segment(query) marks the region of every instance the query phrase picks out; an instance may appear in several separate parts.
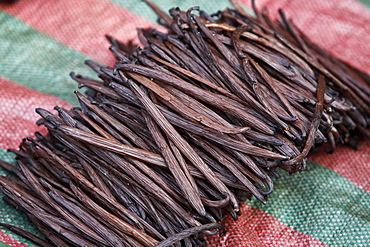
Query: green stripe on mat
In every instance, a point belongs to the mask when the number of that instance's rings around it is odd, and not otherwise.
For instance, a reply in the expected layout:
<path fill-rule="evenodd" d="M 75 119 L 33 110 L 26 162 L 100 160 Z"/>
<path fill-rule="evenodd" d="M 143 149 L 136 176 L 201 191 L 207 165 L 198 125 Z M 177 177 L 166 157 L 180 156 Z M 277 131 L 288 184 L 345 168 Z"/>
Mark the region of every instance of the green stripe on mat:
<path fill-rule="evenodd" d="M 42 237 L 37 228 L 32 225 L 28 220 L 27 215 L 17 210 L 12 206 L 8 204 L 2 200 L 2 195 L 0 192 L 0 199 L 1 197 L 0 204 L 1 211 L 0 218 L 0 222 L 9 224 L 14 225 L 36 235 L 37 236 Z M 0 227 L 0 230 L 4 232 L 8 235 L 22 243 L 26 244 L 30 247 L 38 247 L 30 241 L 22 237 L 21 237 L 5 228 Z M 10 163 L 14 163 L 14 159 L 15 155 L 6 151 L 6 150 L 0 148 L 0 159 Z M 11 176 L 8 172 L 1 168 L 0 169 L 0 175 L 4 175 Z"/>
<path fill-rule="evenodd" d="M 335 172 L 314 162 L 309 162 L 308 166 L 309 170 L 301 173 L 290 176 L 284 172 L 281 178 L 275 181 L 275 190 L 269 197 L 266 205 L 261 204 L 259 201 L 253 199 L 249 204 L 253 207 L 260 209 L 273 216 L 288 226 L 307 234 L 321 241 L 330 246 L 367 246 L 370 242 L 370 194 Z"/>
<path fill-rule="evenodd" d="M 0 242 L 0 247 L 9 247 L 11 246 L 5 243 L 1 242 Z"/>
<path fill-rule="evenodd" d="M 56 41 L 50 37 L 33 29 L 17 19 L 9 15 L 4 12 L 0 11 L 0 38 L 2 42 L 0 44 L 0 56 L 3 64 L 0 67 L 0 76 L 28 87 L 49 94 L 54 95 L 69 102 L 73 105 L 78 105 L 77 100 L 73 92 L 77 89 L 77 84 L 68 76 L 71 71 L 95 78 L 97 74 L 84 65 L 84 60 L 90 58 Z"/>
<path fill-rule="evenodd" d="M 366 7 L 370 8 L 370 0 L 357 0 L 360 2 L 366 6 Z"/>
<path fill-rule="evenodd" d="M 167 13 L 168 13 L 168 10 L 174 7 L 178 7 L 182 10 L 186 10 L 191 7 L 195 6 L 199 6 L 203 10 L 210 14 L 211 13 L 215 13 L 228 7 L 233 7 L 228 0 L 208 1 L 210 0 L 189 0 L 185 1 L 181 0 L 150 0 L 154 3 Z M 157 16 L 147 5 L 144 1 L 138 1 L 116 0 L 108 0 L 115 3 L 131 11 L 136 14 L 145 18 L 153 22 L 157 22 Z"/>

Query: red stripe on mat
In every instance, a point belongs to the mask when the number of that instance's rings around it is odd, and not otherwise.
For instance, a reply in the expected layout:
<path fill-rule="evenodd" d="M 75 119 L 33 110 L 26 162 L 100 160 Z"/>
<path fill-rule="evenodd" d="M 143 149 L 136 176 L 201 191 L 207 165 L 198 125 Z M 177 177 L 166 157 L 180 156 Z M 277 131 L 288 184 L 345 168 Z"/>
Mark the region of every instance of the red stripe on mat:
<path fill-rule="evenodd" d="M 107 34 L 125 42 L 132 39 L 137 42 L 137 27 L 143 28 L 154 27 L 154 24 L 110 2 L 99 0 L 86 0 L 77 2 L 72 0 L 56 1 L 42 0 L 36 1 L 21 1 L 12 5 L 0 4 L 0 8 L 21 20 L 37 30 L 46 34 L 52 37 L 58 41 L 80 52 L 85 54 L 98 61 L 109 65 L 113 65 L 115 60 L 108 48 L 110 43 L 103 37 Z M 163 28 L 156 26 L 162 30 Z"/>
<path fill-rule="evenodd" d="M 10 236 L 6 235 L 3 231 L 0 231 L 0 243 L 2 242 L 14 247 L 26 247 L 28 246 L 24 244 L 19 242 L 19 241 L 14 239 Z"/>
<path fill-rule="evenodd" d="M 309 158 L 314 161 L 333 170 L 346 178 L 357 185 L 359 187 L 366 191 L 370 191 L 370 141 L 365 141 L 360 143 L 360 146 L 359 150 L 355 150 L 348 147 L 342 146 L 337 147 L 332 155 L 327 155 L 323 149 L 318 152 L 310 155 Z"/>
<path fill-rule="evenodd" d="M 223 222 L 228 230 L 228 231 L 223 237 L 219 238 L 218 235 L 214 236 L 208 236 L 207 239 L 210 247 L 226 247 L 231 246 L 235 247 L 258 246 L 272 246 L 276 247 L 297 246 L 326 246 L 325 244 L 309 235 L 293 229 L 282 223 L 274 217 L 260 210 L 253 208 L 244 202 L 241 207 L 242 213 L 237 222 L 233 221 L 232 218 L 228 216 Z"/>
<path fill-rule="evenodd" d="M 277 19 L 278 15 L 278 9 L 283 9 L 287 17 L 292 19 L 295 24 L 308 36 L 316 43 L 334 55 L 348 62 L 353 66 L 363 71 L 370 73 L 370 11 L 363 5 L 357 1 L 353 0 L 332 0 L 328 1 L 318 0 L 297 0 L 293 1 L 287 0 L 256 0 L 257 6 L 260 9 L 265 6 L 267 7 L 271 16 Z M 239 0 L 250 7 L 250 0 Z"/>
<path fill-rule="evenodd" d="M 35 108 L 41 107 L 50 111 L 57 105 L 70 110 L 71 106 L 68 103 L 56 97 L 42 93 L 32 89 L 30 89 L 0 77 L 0 104 L 3 111 L 0 115 L 0 148 L 6 149 L 13 148 L 17 148 L 22 139 L 28 136 L 33 136 L 35 131 L 39 131 L 42 133 L 46 133 L 46 129 L 42 127 L 38 127 L 35 123 L 40 117 L 35 112 Z"/>

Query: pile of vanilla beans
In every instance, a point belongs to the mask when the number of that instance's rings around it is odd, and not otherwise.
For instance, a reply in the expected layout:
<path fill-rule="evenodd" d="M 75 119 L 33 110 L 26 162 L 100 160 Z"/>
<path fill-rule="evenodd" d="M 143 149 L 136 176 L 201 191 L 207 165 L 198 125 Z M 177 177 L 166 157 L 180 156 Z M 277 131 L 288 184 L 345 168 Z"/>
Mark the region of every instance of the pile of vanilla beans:
<path fill-rule="evenodd" d="M 36 132 L 36 138 L 24 138 L 19 150 L 11 150 L 16 156 L 17 167 L 1 161 L 2 167 L 14 173 L 16 177 L 0 177 L 3 199 L 26 213 L 47 240 L 42 240 L 14 227 L 2 224 L 44 246 L 196 246 L 205 244 L 204 236 L 224 232 L 224 226 L 220 223 L 228 213 L 236 220 L 239 213 L 239 201 L 255 197 L 265 204 L 268 193 L 273 191 L 272 177 L 279 177 L 277 167 L 292 173 L 306 169 L 306 156 L 311 149 L 326 143 L 331 153 L 337 143 L 350 143 L 359 136 L 369 136 L 370 114 L 370 87 L 369 77 L 328 54 L 313 44 L 288 21 L 281 11 L 281 20 L 274 22 L 263 12 L 255 10 L 256 18 L 246 14 L 240 6 L 234 4 L 235 9 L 229 9 L 210 15 L 194 7 L 185 12 L 175 8 L 170 10 L 170 17 L 153 5 L 160 18 L 160 22 L 168 28 L 168 34 L 154 30 L 139 30 L 138 35 L 143 47 L 122 43 L 110 37 L 111 49 L 117 59 L 115 68 L 103 67 L 91 61 L 86 63 L 99 74 L 99 81 L 71 74 L 81 87 L 89 87 L 85 96 L 76 91 L 81 106 L 71 109 L 56 108 L 58 116 L 41 108 L 35 111 L 43 118 L 38 122 L 48 129 L 47 137 Z"/>

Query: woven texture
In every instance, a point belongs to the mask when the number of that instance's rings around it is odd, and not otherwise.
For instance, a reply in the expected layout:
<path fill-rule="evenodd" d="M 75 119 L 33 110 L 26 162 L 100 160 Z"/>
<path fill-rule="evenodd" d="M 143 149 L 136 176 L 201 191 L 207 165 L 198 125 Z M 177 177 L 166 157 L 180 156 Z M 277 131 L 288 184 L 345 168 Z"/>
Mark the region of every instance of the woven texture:
<path fill-rule="evenodd" d="M 157 27 L 155 14 L 140 0 L 85 0 L 77 2 L 70 0 L 22 0 L 14 4 L 0 4 L 0 158 L 12 162 L 13 156 L 5 151 L 10 148 L 17 148 L 22 139 L 38 131 L 45 133 L 45 129 L 34 125 L 38 118 L 34 108 L 40 107 L 51 110 L 57 105 L 67 108 L 78 104 L 73 91 L 77 89 L 77 84 L 68 77 L 71 71 L 91 77 L 97 77 L 83 62 L 87 59 L 92 59 L 102 64 L 113 65 L 114 58 L 108 49 L 109 45 L 104 36 L 108 34 L 122 41 L 136 40 L 136 28 Z M 331 156 L 322 151 L 310 155 L 309 170 L 292 176 L 282 173 L 282 178 L 275 181 L 275 189 L 265 206 L 255 200 L 243 204 L 242 209 L 243 214 L 236 223 L 229 217 L 224 221 L 229 230 L 223 238 L 213 237 L 208 238 L 209 246 L 370 246 L 370 141 L 363 141 L 358 151 L 340 145 Z M 283 8 L 288 17 L 315 42 L 331 53 L 366 73 L 370 73 L 370 11 L 364 4 L 370 5 L 366 0 L 362 2 L 353 0 L 332 0 L 328 1 L 316 0 L 255 0 L 259 9 L 267 6 L 271 16 L 276 17 L 278 8 Z M 231 6 L 227 0 L 214 1 L 200 0 L 183 1 L 179 0 L 156 0 L 155 3 L 165 10 L 178 6 L 182 9 L 197 5 L 208 12 L 214 12 Z M 0 221 L 16 225 L 38 235 L 36 229 L 27 221 L 26 217 L 4 202 L 0 202 Z M 36 246 L 6 229 L 0 229 L 0 241 L 12 246 Z M 241 0 L 246 6 L 250 6 L 250 0 Z M 0 170 L 0 174 L 5 175 L 6 171 Z"/>

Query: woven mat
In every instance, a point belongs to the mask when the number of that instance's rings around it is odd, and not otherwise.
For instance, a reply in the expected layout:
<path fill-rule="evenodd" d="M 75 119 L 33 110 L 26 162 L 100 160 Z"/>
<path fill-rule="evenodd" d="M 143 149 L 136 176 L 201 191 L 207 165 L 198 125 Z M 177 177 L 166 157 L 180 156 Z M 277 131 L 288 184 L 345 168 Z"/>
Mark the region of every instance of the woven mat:
<path fill-rule="evenodd" d="M 103 64 L 112 65 L 115 59 L 108 50 L 109 45 L 103 35 L 108 34 L 123 41 L 136 40 L 136 29 L 148 27 L 162 28 L 155 24 L 156 18 L 152 11 L 140 0 L 83 0 L 78 2 L 70 0 L 25 0 L 12 4 L 0 4 L 0 158 L 12 162 L 14 157 L 5 151 L 10 148 L 17 148 L 22 138 L 33 135 L 34 131 L 46 131 L 34 124 L 38 117 L 34 111 L 37 106 L 50 110 L 57 105 L 68 108 L 78 104 L 73 92 L 78 86 L 68 77 L 71 71 L 95 78 L 95 74 L 84 65 L 84 60 L 91 59 Z M 263 205 L 255 200 L 244 203 L 242 207 L 243 214 L 237 222 L 229 218 L 224 221 L 230 231 L 221 238 L 209 238 L 209 246 L 370 246 L 370 141 L 363 141 L 358 151 L 345 147 L 340 147 L 331 155 L 326 155 L 323 151 L 310 155 L 308 171 L 292 176 L 283 173 L 281 179 L 275 181 L 276 187 L 267 204 Z M 258 8 L 268 6 L 270 15 L 275 17 L 278 9 L 282 7 L 288 17 L 315 42 L 330 52 L 365 72 L 370 73 L 370 1 L 340 0 L 325 1 L 321 0 L 256 0 Z M 200 0 L 183 1 L 179 0 L 156 0 L 155 2 L 165 10 L 178 5 L 182 10 L 192 6 L 199 6 L 208 12 L 214 12 L 231 6 L 227 0 L 214 1 Z M 16 225 L 38 235 L 37 230 L 29 223 L 26 217 L 4 202 L 0 202 L 0 221 Z M 36 246 L 28 241 L 4 229 L 0 229 L 0 246 Z M 243 0 L 247 7 L 250 0 Z M 2 169 L 0 174 L 7 174 Z"/>

